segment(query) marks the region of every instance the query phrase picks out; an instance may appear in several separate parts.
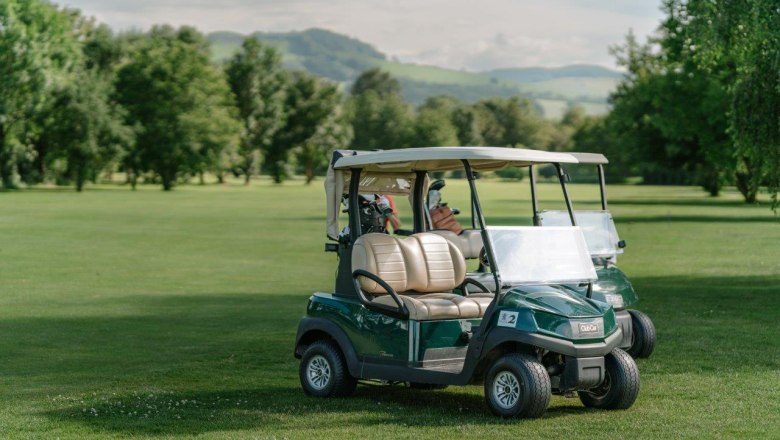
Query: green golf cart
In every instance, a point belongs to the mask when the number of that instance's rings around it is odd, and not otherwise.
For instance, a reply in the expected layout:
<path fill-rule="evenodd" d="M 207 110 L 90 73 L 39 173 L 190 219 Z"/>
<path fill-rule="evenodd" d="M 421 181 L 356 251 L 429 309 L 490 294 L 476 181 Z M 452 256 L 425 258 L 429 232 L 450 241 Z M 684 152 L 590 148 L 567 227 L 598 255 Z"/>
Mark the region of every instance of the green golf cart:
<path fill-rule="evenodd" d="M 531 193 L 532 223 L 538 226 L 572 226 L 571 212 L 576 218 L 576 223 L 583 231 L 598 278 L 594 283 L 570 286 L 583 295 L 610 304 L 614 307 L 617 321 L 622 330 L 623 338 L 619 346 L 635 358 L 648 358 L 654 350 L 656 338 L 654 325 L 648 316 L 640 311 L 628 308 L 638 302 L 638 297 L 626 275 L 617 266 L 617 256 L 623 252 L 625 241 L 619 239 L 613 218 L 607 208 L 606 192 L 603 166 L 609 162 L 603 155 L 591 153 L 568 153 L 579 164 L 596 165 L 599 181 L 602 210 L 572 210 L 571 205 L 565 210 L 540 210 L 536 186 L 535 163 L 528 166 Z M 485 254 L 478 228 L 474 222 L 464 228 L 454 219 L 460 210 L 450 208 L 442 200 L 441 189 L 446 185 L 440 180 L 432 183 L 428 188 L 426 205 L 428 213 L 425 226 L 429 231 L 443 236 L 457 245 L 466 258 L 484 258 Z M 485 283 L 492 276 L 485 270 L 486 264 L 481 264 L 479 270 L 467 275 L 471 278 Z M 560 163 L 554 165 L 559 180 L 567 180 L 568 176 Z"/>
<path fill-rule="evenodd" d="M 638 297 L 627 276 L 617 266 L 617 256 L 622 253 L 627 243 L 619 238 L 613 218 L 608 209 L 605 184 L 604 167 L 608 162 L 607 158 L 601 154 L 587 153 L 569 153 L 577 159 L 578 164 L 595 165 L 599 183 L 601 210 L 574 210 L 575 217 L 585 236 L 591 256 L 599 279 L 592 285 L 592 298 L 612 304 L 623 331 L 624 339 L 620 346 L 635 358 L 648 358 L 654 350 L 656 343 L 656 334 L 654 325 L 650 318 L 640 310 L 628 309 L 638 301 Z M 538 214 L 538 224 L 545 226 L 559 226 L 570 224 L 568 211 L 539 211 L 535 209 Z"/>
<path fill-rule="evenodd" d="M 582 231 L 576 226 L 545 227 L 487 227 L 478 196 L 475 172 L 546 163 L 576 163 L 574 156 L 530 150 L 488 147 L 437 147 L 370 152 L 335 151 L 326 180 L 328 250 L 338 254 L 338 266 L 334 291 L 313 293 L 298 328 L 293 354 L 301 360 L 299 374 L 303 391 L 310 396 L 335 397 L 352 395 L 359 380 L 430 388 L 483 383 L 488 407 L 499 417 L 539 417 L 545 412 L 552 394 L 578 397 L 588 408 L 629 409 L 639 394 L 639 372 L 633 359 L 618 347 L 623 337 L 611 305 L 582 295 L 569 285 L 592 284 L 597 278 Z M 462 170 L 468 180 L 474 213 L 490 270 L 491 288 L 467 276 L 466 261 L 458 246 L 440 235 L 425 231 L 424 193 L 430 172 Z M 414 229 L 388 234 L 383 221 L 389 214 L 383 196 L 410 197 Z M 344 203 L 349 225 L 341 230 L 338 217 Z M 570 207 L 565 180 L 561 180 L 563 195 Z"/>

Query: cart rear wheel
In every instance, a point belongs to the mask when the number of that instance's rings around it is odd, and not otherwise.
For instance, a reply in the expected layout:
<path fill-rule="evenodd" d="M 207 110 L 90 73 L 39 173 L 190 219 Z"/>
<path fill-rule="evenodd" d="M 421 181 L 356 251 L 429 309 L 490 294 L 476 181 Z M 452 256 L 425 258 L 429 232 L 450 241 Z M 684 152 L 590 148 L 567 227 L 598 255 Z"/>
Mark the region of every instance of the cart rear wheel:
<path fill-rule="evenodd" d="M 494 362 L 485 378 L 485 398 L 488 406 L 495 415 L 503 417 L 517 417 L 534 418 L 539 417 L 545 412 L 551 397 L 551 385 L 549 375 L 541 363 L 533 357 L 525 354 L 513 353 L 499 358 Z"/>
<path fill-rule="evenodd" d="M 317 341 L 310 345 L 303 354 L 299 370 L 299 377 L 305 394 L 318 397 L 345 397 L 353 394 L 356 388 L 357 382 L 349 373 L 344 359 L 338 347 L 330 341 Z"/>
<path fill-rule="evenodd" d="M 647 315 L 637 310 L 628 310 L 631 316 L 632 326 L 632 345 L 627 351 L 633 358 L 648 358 L 654 350 L 656 343 L 656 333 L 654 325 Z"/>
<path fill-rule="evenodd" d="M 638 396 L 640 384 L 638 367 L 632 357 L 620 349 L 616 348 L 604 358 L 606 368 L 604 381 L 598 387 L 585 391 L 578 391 L 580 399 L 585 406 L 602 409 L 626 409 L 632 406 Z"/>

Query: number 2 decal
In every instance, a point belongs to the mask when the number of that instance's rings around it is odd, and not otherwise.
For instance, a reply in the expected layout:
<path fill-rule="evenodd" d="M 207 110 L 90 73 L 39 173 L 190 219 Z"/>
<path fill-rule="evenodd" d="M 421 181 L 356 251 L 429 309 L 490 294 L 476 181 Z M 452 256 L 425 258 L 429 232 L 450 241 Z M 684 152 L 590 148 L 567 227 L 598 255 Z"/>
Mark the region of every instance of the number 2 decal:
<path fill-rule="evenodd" d="M 497 325 L 505 327 L 515 327 L 518 317 L 518 312 L 508 311 L 501 311 L 499 315 L 498 321 Z"/>

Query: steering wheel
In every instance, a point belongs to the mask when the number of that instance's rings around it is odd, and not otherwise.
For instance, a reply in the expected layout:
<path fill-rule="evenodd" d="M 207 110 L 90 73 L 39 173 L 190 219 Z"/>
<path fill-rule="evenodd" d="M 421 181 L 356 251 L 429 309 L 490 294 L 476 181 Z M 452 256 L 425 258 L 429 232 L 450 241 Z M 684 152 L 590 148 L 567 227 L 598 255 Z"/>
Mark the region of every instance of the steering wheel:
<path fill-rule="evenodd" d="M 478 258 L 480 265 L 487 269 L 491 267 L 490 264 L 489 260 L 487 256 L 485 248 L 484 247 L 480 250 Z"/>

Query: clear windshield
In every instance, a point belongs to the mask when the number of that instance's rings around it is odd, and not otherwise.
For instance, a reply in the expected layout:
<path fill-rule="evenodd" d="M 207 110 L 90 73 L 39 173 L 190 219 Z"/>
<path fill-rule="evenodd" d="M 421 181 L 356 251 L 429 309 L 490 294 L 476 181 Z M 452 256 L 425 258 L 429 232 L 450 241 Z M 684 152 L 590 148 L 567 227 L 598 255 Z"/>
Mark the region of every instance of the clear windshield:
<path fill-rule="evenodd" d="M 612 217 L 610 213 L 606 211 L 575 211 L 575 217 L 585 236 L 590 254 L 595 257 L 610 257 L 622 253 L 622 249 L 618 247 L 619 237 Z M 570 226 L 571 223 L 568 211 L 545 211 L 540 214 L 540 219 L 542 226 Z"/>
<path fill-rule="evenodd" d="M 584 236 L 579 227 L 488 227 L 487 231 L 503 284 L 526 284 L 531 283 L 550 284 L 579 282 L 595 280 L 597 276 L 589 254 Z"/>

